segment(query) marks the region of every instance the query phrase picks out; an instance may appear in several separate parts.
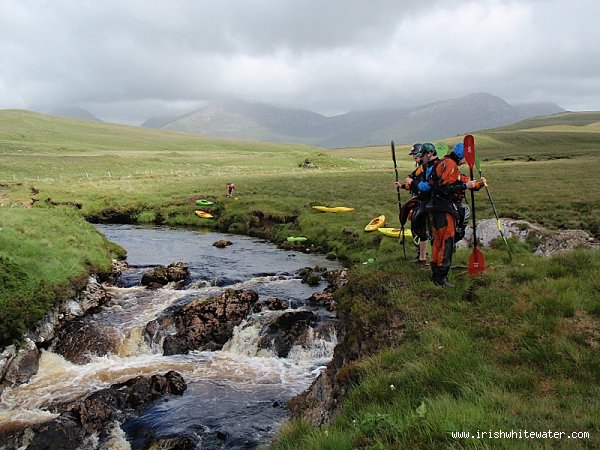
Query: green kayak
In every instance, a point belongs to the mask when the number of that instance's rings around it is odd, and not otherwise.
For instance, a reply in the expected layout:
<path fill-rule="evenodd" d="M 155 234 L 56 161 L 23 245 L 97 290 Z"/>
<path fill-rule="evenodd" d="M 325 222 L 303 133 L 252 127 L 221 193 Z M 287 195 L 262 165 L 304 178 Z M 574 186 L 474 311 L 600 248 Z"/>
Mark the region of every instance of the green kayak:
<path fill-rule="evenodd" d="M 307 238 L 305 237 L 298 237 L 290 236 L 292 237 L 288 237 L 287 240 L 289 242 L 303 242 L 307 241 Z"/>
<path fill-rule="evenodd" d="M 196 201 L 196 204 L 202 206 L 209 206 L 214 204 L 214 202 L 207 200 L 201 199 Z"/>

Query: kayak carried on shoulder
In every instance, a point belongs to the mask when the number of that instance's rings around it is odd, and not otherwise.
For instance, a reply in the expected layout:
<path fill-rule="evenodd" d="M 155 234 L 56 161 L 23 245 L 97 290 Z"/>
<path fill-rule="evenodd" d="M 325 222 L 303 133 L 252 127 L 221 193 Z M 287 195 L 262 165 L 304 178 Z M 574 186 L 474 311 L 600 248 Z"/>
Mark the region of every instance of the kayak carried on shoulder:
<path fill-rule="evenodd" d="M 381 228 L 385 223 L 385 215 L 379 215 L 379 216 L 373 219 L 365 226 L 364 230 L 367 231 L 374 231 L 377 229 Z"/>
<path fill-rule="evenodd" d="M 401 228 L 381 227 L 377 229 L 377 230 L 386 236 L 398 238 L 400 236 Z M 412 238 L 412 233 L 410 229 L 404 229 L 404 234 L 403 232 L 404 237 L 411 238 Z"/>
<path fill-rule="evenodd" d="M 349 212 L 354 211 L 354 208 L 339 206 L 335 207 L 319 206 L 313 206 L 312 208 L 320 212 L 325 212 L 338 213 Z"/>
<path fill-rule="evenodd" d="M 213 215 L 209 213 L 204 211 L 196 210 L 195 213 L 198 217 L 202 218 L 206 218 L 208 219 L 213 218 Z"/>

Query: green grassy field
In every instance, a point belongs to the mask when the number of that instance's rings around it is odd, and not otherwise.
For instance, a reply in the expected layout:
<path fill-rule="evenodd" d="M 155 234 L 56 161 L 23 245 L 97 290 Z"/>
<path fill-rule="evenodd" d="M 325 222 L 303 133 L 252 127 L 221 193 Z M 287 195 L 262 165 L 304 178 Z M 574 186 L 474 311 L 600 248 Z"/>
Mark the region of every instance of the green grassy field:
<path fill-rule="evenodd" d="M 600 394 L 599 364 L 600 286 L 595 276 L 600 268 L 599 252 L 579 251 L 547 259 L 532 256 L 527 245 L 513 243 L 515 256 L 510 262 L 502 246 L 484 251 L 489 270 L 474 280 L 459 268 L 451 273 L 456 289 L 444 290 L 428 283 L 429 274 L 404 261 L 398 241 L 362 230 L 371 218 L 384 213 L 390 226 L 399 225 L 394 170 L 389 146 L 327 150 L 301 145 L 232 141 L 107 124 L 50 117 L 25 111 L 0 111 L 0 328 L 2 343 L 11 342 L 43 315 L 53 303 L 72 294 L 90 271 L 104 270 L 122 252 L 102 239 L 82 218 L 211 228 L 232 233 L 260 233 L 285 246 L 286 236 L 307 236 L 309 248 L 338 258 L 354 269 L 351 284 L 339 294 L 340 312 L 354 324 L 356 334 L 384 326 L 386 317 L 402 317 L 404 325 L 380 350 L 351 364 L 346 371 L 353 387 L 330 426 L 318 429 L 301 421 L 285 425 L 274 448 L 373 448 L 533 448 L 600 448 L 599 405 L 588 400 Z M 600 238 L 600 160 L 600 113 L 567 113 L 474 134 L 481 166 L 501 216 L 526 219 L 552 229 L 582 228 Z M 450 431 L 495 431 L 499 429 L 586 431 L 593 435 L 587 440 L 530 441 L 451 438 Z M 396 146 L 400 177 L 404 178 L 413 168 L 408 144 Z M 214 220 L 199 220 L 194 214 L 197 198 L 213 199 Z M 332 214 L 314 212 L 311 205 L 354 206 L 352 213 Z M 477 194 L 477 218 L 492 217 L 492 211 L 483 192 Z M 225 183 L 236 183 L 235 198 L 224 198 Z M 454 259 L 459 266 L 467 262 L 469 250 L 461 250 Z M 456 137 L 443 141 L 451 145 L 460 139 Z M 375 263 L 363 265 L 371 257 Z"/>

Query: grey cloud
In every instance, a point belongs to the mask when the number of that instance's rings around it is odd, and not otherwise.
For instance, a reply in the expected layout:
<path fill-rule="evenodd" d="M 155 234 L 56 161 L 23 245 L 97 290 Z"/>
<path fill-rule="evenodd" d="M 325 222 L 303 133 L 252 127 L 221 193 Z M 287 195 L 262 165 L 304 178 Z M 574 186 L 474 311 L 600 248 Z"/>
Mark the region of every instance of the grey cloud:
<path fill-rule="evenodd" d="M 83 106 L 102 119 L 139 124 L 151 116 L 182 112 L 220 98 L 236 98 L 310 109 L 327 114 L 385 106 L 410 106 L 483 90 L 511 101 L 553 101 L 566 108 L 600 109 L 600 60 L 595 49 L 600 33 L 595 23 L 600 7 L 595 0 L 568 1 L 466 0 L 409 1 L 325 0 L 176 0 L 170 3 L 153 0 L 106 1 L 74 0 L 36 1 L 0 0 L 0 108 L 50 109 L 61 106 Z"/>

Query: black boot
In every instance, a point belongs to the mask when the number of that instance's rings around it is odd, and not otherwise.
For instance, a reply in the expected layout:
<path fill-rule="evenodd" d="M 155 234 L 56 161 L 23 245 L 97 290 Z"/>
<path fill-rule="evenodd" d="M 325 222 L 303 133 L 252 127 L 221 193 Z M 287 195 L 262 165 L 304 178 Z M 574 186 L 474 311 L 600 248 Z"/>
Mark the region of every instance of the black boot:
<path fill-rule="evenodd" d="M 455 286 L 449 282 L 448 275 L 449 269 L 441 269 L 440 272 L 441 277 L 441 281 L 440 285 L 446 287 L 452 288 Z"/>
<path fill-rule="evenodd" d="M 436 285 L 441 285 L 443 276 L 440 270 L 437 266 L 432 265 L 431 267 L 432 273 L 431 281 Z"/>
<path fill-rule="evenodd" d="M 447 277 L 443 277 L 441 280 L 441 282 L 439 284 L 444 287 L 453 288 L 454 286 L 454 285 L 450 283 Z"/>

